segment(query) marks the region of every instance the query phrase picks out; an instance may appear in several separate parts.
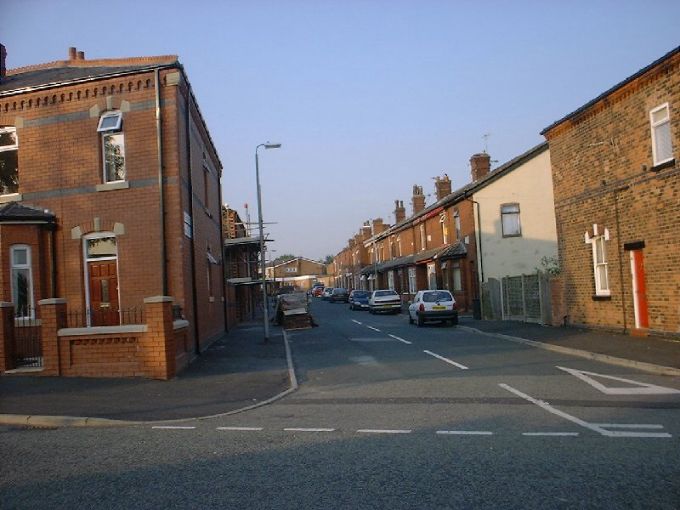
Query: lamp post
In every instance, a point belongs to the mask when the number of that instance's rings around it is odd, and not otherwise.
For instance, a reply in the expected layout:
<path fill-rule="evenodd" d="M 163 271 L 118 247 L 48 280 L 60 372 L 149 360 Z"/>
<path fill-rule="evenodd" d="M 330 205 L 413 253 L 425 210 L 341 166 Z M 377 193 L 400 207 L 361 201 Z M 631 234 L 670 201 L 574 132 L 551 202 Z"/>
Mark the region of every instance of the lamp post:
<path fill-rule="evenodd" d="M 272 144 L 268 142 L 256 146 L 255 156 L 256 170 L 257 195 L 258 209 L 258 217 L 260 244 L 261 272 L 261 280 L 263 305 L 264 319 L 264 343 L 268 342 L 269 338 L 269 326 L 268 307 L 266 285 L 266 272 L 265 247 L 263 229 L 263 218 L 262 211 L 261 190 L 259 176 L 259 168 L 258 151 L 261 146 L 265 149 L 277 149 L 281 147 L 281 144 Z"/>

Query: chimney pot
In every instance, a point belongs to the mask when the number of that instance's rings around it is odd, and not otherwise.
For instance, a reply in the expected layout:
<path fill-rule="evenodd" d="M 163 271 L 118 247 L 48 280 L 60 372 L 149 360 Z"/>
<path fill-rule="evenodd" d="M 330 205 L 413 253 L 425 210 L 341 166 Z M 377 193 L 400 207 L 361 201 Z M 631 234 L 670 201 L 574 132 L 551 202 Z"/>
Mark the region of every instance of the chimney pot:
<path fill-rule="evenodd" d="M 69 51 L 68 49 L 69 55 L 69 60 L 76 60 L 77 56 L 77 51 L 76 47 L 69 47 Z"/>

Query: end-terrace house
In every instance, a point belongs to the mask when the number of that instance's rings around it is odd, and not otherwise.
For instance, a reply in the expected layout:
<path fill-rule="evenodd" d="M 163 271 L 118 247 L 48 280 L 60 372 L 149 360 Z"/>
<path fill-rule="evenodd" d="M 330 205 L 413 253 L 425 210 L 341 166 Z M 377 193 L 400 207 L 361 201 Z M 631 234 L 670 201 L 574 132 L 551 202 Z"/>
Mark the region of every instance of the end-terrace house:
<path fill-rule="evenodd" d="M 550 146 L 553 176 L 555 205 L 567 322 L 644 334 L 650 331 L 677 335 L 680 331 L 680 226 L 680 168 L 678 164 L 680 145 L 680 46 L 543 130 Z"/>
<path fill-rule="evenodd" d="M 174 55 L 168 56 L 86 60 L 84 52 L 71 48 L 67 59 L 6 71 L 4 47 L 0 46 L 0 301 L 0 314 L 16 316 L 15 328 L 5 328 L 0 347 L 0 369 L 7 371 L 30 359 L 44 375 L 129 376 L 169 378 L 225 331 L 225 305 L 222 257 L 220 176 L 223 169 L 182 65 Z"/>
<path fill-rule="evenodd" d="M 297 257 L 267 268 L 267 278 L 274 281 L 275 286 L 291 285 L 306 290 L 310 289 L 312 285 L 319 277 L 325 273 L 325 264 L 309 259 L 302 257 Z"/>

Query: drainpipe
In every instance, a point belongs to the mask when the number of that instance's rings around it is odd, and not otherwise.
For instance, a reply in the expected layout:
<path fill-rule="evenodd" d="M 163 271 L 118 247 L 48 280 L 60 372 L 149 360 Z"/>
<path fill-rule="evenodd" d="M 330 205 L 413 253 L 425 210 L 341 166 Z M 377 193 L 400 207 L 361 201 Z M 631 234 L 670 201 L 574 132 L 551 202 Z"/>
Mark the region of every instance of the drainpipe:
<path fill-rule="evenodd" d="M 617 242 L 617 251 L 619 262 L 619 274 L 621 287 L 622 301 L 622 316 L 624 333 L 628 330 L 627 324 L 626 303 L 626 298 L 625 287 L 623 279 L 623 265 L 622 248 L 623 244 L 621 238 L 620 222 L 618 202 L 618 193 L 630 189 L 627 185 L 613 190 L 614 205 L 615 211 L 616 234 Z"/>
<path fill-rule="evenodd" d="M 165 223 L 164 188 L 163 185 L 163 149 L 161 123 L 160 86 L 159 68 L 154 69 L 155 83 L 155 104 L 156 126 L 157 145 L 158 157 L 158 173 L 159 195 L 160 232 L 161 244 L 161 267 L 162 289 L 162 296 L 168 296 L 168 290 L 166 252 Z"/>
<path fill-rule="evenodd" d="M 222 271 L 221 289 L 222 295 L 223 311 L 224 331 L 228 332 L 226 284 L 226 265 L 225 260 L 224 237 L 223 226 L 222 203 L 222 190 L 221 185 L 222 169 L 220 169 L 218 176 L 218 188 L 220 209 L 219 213 L 220 223 L 220 233 L 219 231 L 221 257 Z"/>
<path fill-rule="evenodd" d="M 56 289 L 57 267 L 56 251 L 55 242 L 55 233 L 57 226 L 55 222 L 48 223 L 48 229 L 50 232 L 50 238 L 51 272 L 51 297 L 57 297 Z"/>
<path fill-rule="evenodd" d="M 190 127 L 191 117 L 191 92 L 187 81 L 187 92 L 185 114 L 185 126 L 186 148 L 187 162 L 188 184 L 189 208 L 191 216 L 191 225 L 190 252 L 191 274 L 192 308 L 194 336 L 194 355 L 200 355 L 200 348 L 198 318 L 197 291 L 196 284 L 196 267 L 194 225 L 193 185 L 191 151 L 191 131 Z"/>

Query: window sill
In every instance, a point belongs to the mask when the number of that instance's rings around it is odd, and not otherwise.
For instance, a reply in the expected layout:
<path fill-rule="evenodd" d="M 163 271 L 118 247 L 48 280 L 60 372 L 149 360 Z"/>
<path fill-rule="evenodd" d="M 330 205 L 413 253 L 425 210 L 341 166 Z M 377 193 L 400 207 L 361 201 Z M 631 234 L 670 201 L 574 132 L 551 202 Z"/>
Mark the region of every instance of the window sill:
<path fill-rule="evenodd" d="M 655 172 L 668 168 L 674 167 L 675 165 L 675 159 L 671 159 L 671 160 L 666 161 L 653 166 L 652 165 L 651 171 Z"/>
<path fill-rule="evenodd" d="M 211 303 L 213 303 L 215 300 L 216 299 L 212 296 L 210 296 L 208 301 Z"/>
<path fill-rule="evenodd" d="M 115 182 L 100 184 L 96 185 L 96 192 L 103 192 L 123 189 L 127 189 L 131 186 L 128 181 L 119 181 Z"/>
<path fill-rule="evenodd" d="M 0 204 L 2 203 L 6 203 L 22 201 L 22 195 L 19 193 L 10 193 L 12 194 L 0 195 Z"/>
<path fill-rule="evenodd" d="M 612 299 L 611 296 L 612 295 L 593 295 L 592 298 L 593 301 L 609 301 Z"/>

